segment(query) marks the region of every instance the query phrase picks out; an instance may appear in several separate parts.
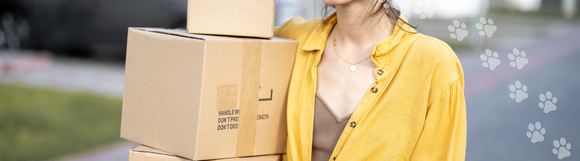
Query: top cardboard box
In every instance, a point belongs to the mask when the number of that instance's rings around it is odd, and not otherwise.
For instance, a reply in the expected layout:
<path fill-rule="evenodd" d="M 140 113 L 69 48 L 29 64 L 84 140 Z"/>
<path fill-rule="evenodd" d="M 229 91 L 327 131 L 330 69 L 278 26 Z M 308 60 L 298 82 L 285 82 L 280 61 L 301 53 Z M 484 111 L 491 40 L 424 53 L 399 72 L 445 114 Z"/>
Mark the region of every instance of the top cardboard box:
<path fill-rule="evenodd" d="M 274 24 L 275 0 L 188 0 L 187 29 L 189 33 L 237 36 L 268 38 L 274 37 Z"/>
<path fill-rule="evenodd" d="M 149 28 L 129 28 L 128 36 L 121 130 L 121 137 L 142 144 L 194 160 L 201 160 L 275 154 L 285 153 L 287 132 L 286 127 L 286 98 L 297 45 L 296 41 L 278 38 L 266 39 L 244 38 L 189 34 L 182 30 L 153 29 Z"/>

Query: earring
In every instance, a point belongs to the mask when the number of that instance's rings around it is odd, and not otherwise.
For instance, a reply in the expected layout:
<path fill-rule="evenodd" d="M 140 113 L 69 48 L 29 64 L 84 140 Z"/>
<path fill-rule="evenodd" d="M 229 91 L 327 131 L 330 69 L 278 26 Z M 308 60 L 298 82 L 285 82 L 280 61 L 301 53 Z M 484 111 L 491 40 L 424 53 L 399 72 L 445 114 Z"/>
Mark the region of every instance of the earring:
<path fill-rule="evenodd" d="M 378 3 L 383 3 L 383 8 L 389 8 L 390 6 L 387 2 L 387 0 L 377 0 L 380 2 Z"/>

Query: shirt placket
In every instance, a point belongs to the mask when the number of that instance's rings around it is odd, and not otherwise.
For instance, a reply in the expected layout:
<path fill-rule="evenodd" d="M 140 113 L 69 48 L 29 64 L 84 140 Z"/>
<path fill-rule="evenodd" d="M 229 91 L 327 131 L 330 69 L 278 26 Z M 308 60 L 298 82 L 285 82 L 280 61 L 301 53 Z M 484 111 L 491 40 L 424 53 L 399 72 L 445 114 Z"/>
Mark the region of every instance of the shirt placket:
<path fill-rule="evenodd" d="M 311 79 L 313 80 L 312 85 L 312 95 L 314 96 L 316 95 L 317 83 L 317 70 L 323 51 L 324 53 L 324 48 L 323 48 L 319 50 L 314 50 L 310 52 L 315 52 L 312 54 L 315 54 L 314 58 L 314 62 L 311 71 Z M 312 145 L 313 139 L 312 141 L 313 136 L 314 114 L 314 109 L 315 104 L 314 97 L 310 98 L 306 98 L 310 101 L 307 102 L 309 103 L 308 107 L 310 107 L 308 111 L 308 123 L 309 127 L 308 129 L 308 133 L 310 136 L 308 141 L 308 145 Z M 309 146 L 308 151 L 308 156 L 310 156 L 311 158 L 312 152 L 312 146 Z"/>
<path fill-rule="evenodd" d="M 371 58 L 374 63 L 376 67 L 373 74 L 377 80 L 371 86 L 367 91 L 355 109 L 349 120 L 349 122 L 344 129 L 331 156 L 332 156 L 332 160 L 336 160 L 340 158 L 340 154 L 347 140 L 349 140 L 350 136 L 357 126 L 360 127 L 361 123 L 360 121 L 367 111 L 371 108 L 373 103 L 379 96 L 384 88 L 384 79 L 387 74 L 384 70 L 385 64 L 380 64 L 377 60 L 374 53 L 377 52 L 375 47 L 372 52 Z"/>

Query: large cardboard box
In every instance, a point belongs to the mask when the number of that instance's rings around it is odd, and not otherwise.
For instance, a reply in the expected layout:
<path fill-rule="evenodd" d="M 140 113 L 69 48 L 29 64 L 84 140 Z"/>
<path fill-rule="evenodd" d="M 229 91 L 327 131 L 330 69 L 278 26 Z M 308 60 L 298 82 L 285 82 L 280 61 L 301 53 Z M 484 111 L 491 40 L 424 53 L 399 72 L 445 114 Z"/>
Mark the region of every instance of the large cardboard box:
<path fill-rule="evenodd" d="M 296 42 L 282 38 L 262 39 L 238 38 L 188 34 L 183 30 L 150 29 L 146 28 L 129 28 L 125 73 L 125 79 L 121 131 L 121 137 L 136 142 L 142 143 L 151 147 L 196 160 L 200 160 L 285 153 L 286 135 L 286 98 L 289 81 L 295 57 Z"/>
<path fill-rule="evenodd" d="M 244 36 L 251 37 L 271 38 L 274 34 L 274 24 L 275 0 L 188 0 L 187 27 L 189 33 L 211 34 L 222 35 Z"/>
<path fill-rule="evenodd" d="M 129 151 L 129 161 L 192 161 L 192 160 L 185 158 L 169 153 L 159 150 L 145 146 L 139 146 Z M 263 156 L 259 156 L 239 158 L 233 158 L 213 160 L 211 161 L 281 161 L 281 155 L 267 155 Z"/>

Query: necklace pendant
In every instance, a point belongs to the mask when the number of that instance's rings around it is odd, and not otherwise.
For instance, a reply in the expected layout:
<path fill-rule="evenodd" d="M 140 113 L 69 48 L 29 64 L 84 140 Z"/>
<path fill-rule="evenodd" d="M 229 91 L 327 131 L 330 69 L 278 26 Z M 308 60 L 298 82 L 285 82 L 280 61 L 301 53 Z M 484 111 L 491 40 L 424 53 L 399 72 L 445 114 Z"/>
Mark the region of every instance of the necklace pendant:
<path fill-rule="evenodd" d="M 351 69 L 349 70 L 354 72 L 356 69 L 357 68 L 356 65 L 351 65 L 349 69 Z"/>

